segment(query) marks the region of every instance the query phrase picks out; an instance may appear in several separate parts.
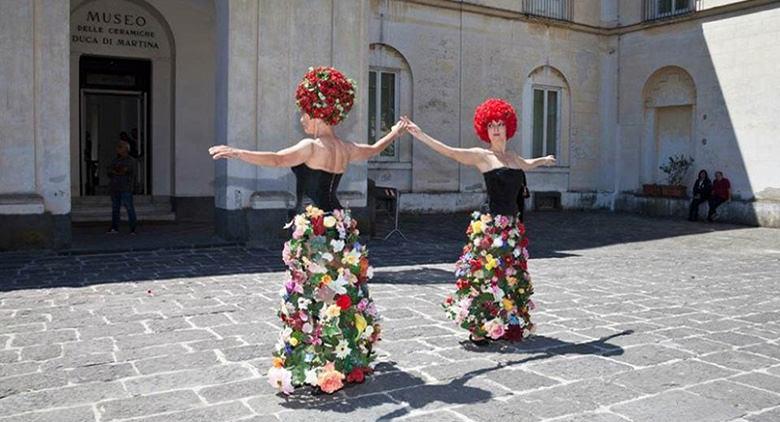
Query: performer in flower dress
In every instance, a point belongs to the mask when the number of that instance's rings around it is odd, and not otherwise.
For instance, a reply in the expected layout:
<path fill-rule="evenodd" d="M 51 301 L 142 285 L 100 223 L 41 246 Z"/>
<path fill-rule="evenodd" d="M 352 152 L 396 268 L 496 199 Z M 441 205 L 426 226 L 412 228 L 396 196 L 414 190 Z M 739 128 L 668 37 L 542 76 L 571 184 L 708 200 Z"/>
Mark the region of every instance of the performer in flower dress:
<path fill-rule="evenodd" d="M 350 162 L 366 160 L 378 154 L 403 131 L 405 124 L 399 121 L 387 135 L 372 145 L 345 142 L 334 133 L 333 127 L 344 120 L 354 103 L 355 91 L 354 82 L 332 67 L 319 67 L 309 71 L 297 87 L 296 103 L 302 112 L 300 121 L 306 134 L 311 136 L 286 149 L 276 152 L 246 151 L 222 145 L 210 148 L 210 152 L 214 159 L 226 158 L 237 159 L 260 166 L 292 167 L 297 180 L 298 194 L 307 196 L 312 203 L 288 224 L 293 236 L 284 246 L 283 259 L 288 268 L 282 292 L 283 300 L 278 314 L 284 327 L 274 352 L 273 364 L 268 373 L 269 383 L 286 394 L 291 394 L 296 386 L 307 384 L 330 394 L 351 382 L 362 382 L 370 372 L 374 355 L 371 348 L 381 335 L 377 312 L 366 285 L 373 272 L 368 262 L 368 250 L 360 243 L 357 222 L 339 202 L 337 192 L 339 183 Z"/>
<path fill-rule="evenodd" d="M 522 199 L 524 171 L 556 163 L 552 155 L 540 158 L 526 159 L 506 149 L 508 139 L 514 135 L 517 127 L 516 112 L 508 102 L 498 99 L 488 99 L 475 110 L 474 127 L 479 139 L 489 144 L 489 148 L 454 148 L 434 139 L 405 117 L 406 130 L 435 151 L 462 164 L 476 167 L 484 176 L 488 199 L 488 213 L 474 212 L 466 232 L 469 240 L 456 264 L 456 292 L 447 298 L 443 305 L 448 316 L 470 332 L 471 341 L 479 345 L 489 344 L 489 339 L 520 340 L 533 330 L 529 312 L 534 306 L 531 300 L 533 288 L 527 266 L 528 253 L 526 248 L 528 244 L 524 225 L 518 217 L 518 201 Z"/>

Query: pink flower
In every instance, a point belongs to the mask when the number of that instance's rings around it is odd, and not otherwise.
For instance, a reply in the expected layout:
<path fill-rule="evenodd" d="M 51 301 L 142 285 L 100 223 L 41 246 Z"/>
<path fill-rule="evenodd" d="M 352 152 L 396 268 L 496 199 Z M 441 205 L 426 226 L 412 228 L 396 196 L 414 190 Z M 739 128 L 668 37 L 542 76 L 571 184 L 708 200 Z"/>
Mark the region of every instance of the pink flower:
<path fill-rule="evenodd" d="M 318 384 L 321 390 L 326 393 L 332 393 L 342 388 L 343 384 L 344 374 L 336 370 L 333 362 L 330 362 L 324 366 L 318 376 Z"/>
<path fill-rule="evenodd" d="M 279 368 L 273 367 L 269 368 L 268 375 L 268 381 L 271 386 L 280 390 L 285 394 L 291 394 L 294 390 L 292 383 L 292 373 L 288 370 L 284 368 Z"/>
<path fill-rule="evenodd" d="M 530 310 L 535 310 L 536 308 L 536 307 L 535 303 L 531 300 L 529 299 L 527 303 L 529 311 Z"/>
<path fill-rule="evenodd" d="M 364 312 L 366 309 L 369 303 L 367 299 L 362 299 L 357 305 L 357 307 L 359 311 Z"/>
<path fill-rule="evenodd" d="M 491 320 L 486 323 L 484 327 L 487 332 L 487 335 L 491 338 L 497 340 L 504 336 L 505 332 L 505 328 L 503 323 L 500 319 L 496 318 Z"/>

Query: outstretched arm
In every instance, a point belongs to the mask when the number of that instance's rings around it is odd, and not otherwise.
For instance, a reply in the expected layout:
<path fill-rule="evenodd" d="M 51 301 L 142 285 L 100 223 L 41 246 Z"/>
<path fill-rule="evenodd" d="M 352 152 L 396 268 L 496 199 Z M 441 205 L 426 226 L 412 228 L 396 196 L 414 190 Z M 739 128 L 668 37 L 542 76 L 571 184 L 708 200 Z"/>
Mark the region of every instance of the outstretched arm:
<path fill-rule="evenodd" d="M 406 124 L 399 120 L 386 135 L 373 144 L 366 144 L 348 143 L 350 150 L 349 161 L 364 161 L 379 154 L 397 137 L 402 133 L 405 128 Z"/>
<path fill-rule="evenodd" d="M 531 159 L 526 159 L 518 155 L 517 156 L 517 161 L 521 169 L 525 171 L 534 169 L 541 166 L 551 166 L 555 164 L 557 159 L 552 155 Z"/>
<path fill-rule="evenodd" d="M 303 163 L 308 160 L 312 153 L 311 139 L 303 139 L 295 145 L 276 152 L 251 151 L 239 149 L 224 145 L 215 146 L 210 148 L 209 152 L 215 160 L 224 158 L 227 159 L 238 159 L 245 162 L 259 166 L 272 167 L 292 167 Z"/>
<path fill-rule="evenodd" d="M 466 165 L 477 166 L 482 159 L 483 154 L 481 148 L 472 148 L 468 149 L 451 147 L 433 138 L 421 130 L 417 125 L 407 118 L 403 116 L 402 121 L 406 123 L 406 130 L 416 138 L 438 153 L 444 156 Z"/>

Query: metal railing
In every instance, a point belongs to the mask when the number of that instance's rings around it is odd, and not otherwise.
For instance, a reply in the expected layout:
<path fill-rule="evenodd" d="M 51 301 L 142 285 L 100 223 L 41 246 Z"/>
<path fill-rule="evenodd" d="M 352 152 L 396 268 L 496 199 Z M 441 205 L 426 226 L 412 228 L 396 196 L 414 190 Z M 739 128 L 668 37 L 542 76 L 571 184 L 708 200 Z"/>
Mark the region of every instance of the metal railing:
<path fill-rule="evenodd" d="M 572 21 L 573 0 L 523 0 L 523 13 L 530 15 L 565 21 Z"/>
<path fill-rule="evenodd" d="M 650 21 L 662 19 L 689 14 L 693 13 L 700 10 L 701 0 L 643 0 L 643 21 Z"/>

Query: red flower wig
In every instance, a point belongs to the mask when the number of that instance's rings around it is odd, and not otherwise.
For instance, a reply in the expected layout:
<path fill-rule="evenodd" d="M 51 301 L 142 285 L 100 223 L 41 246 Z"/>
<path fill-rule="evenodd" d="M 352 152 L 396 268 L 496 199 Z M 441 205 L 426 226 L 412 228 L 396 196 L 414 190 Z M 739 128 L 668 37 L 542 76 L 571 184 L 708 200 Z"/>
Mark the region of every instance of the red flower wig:
<path fill-rule="evenodd" d="M 507 140 L 514 136 L 517 128 L 517 115 L 512 105 L 505 101 L 500 99 L 490 98 L 476 108 L 473 123 L 476 134 L 483 142 L 490 143 L 490 141 L 487 129 L 489 123 L 493 121 L 502 121 L 506 127 Z"/>
<path fill-rule="evenodd" d="M 346 118 L 354 103 L 355 93 L 355 82 L 333 67 L 310 68 L 296 89 L 296 105 L 304 112 L 311 117 L 321 119 L 330 125 L 336 125 Z"/>

